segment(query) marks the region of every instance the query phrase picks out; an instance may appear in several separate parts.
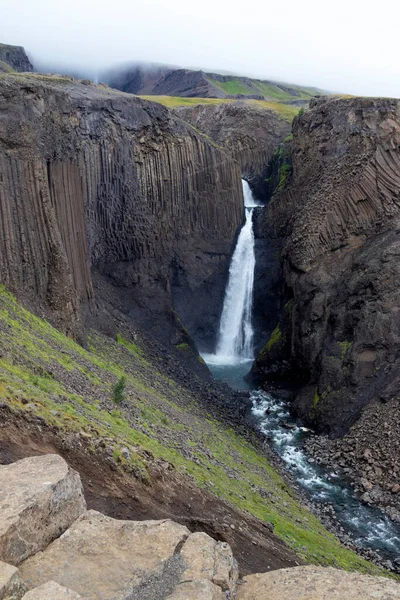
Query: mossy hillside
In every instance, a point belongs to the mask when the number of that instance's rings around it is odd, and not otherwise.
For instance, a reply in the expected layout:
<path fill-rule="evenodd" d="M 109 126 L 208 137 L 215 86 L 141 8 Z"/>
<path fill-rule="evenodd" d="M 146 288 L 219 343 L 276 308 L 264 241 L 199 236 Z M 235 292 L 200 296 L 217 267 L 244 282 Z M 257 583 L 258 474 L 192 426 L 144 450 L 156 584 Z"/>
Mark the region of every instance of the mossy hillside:
<path fill-rule="evenodd" d="M 215 105 L 223 103 L 232 103 L 238 100 L 221 98 L 193 98 L 165 96 L 151 96 L 148 95 L 139 97 L 152 101 L 157 102 L 169 108 L 175 108 L 183 106 L 194 106 L 200 104 L 206 104 Z M 292 105 L 288 105 L 273 101 L 257 100 L 242 100 L 241 98 L 240 103 L 251 104 L 276 113 L 284 119 L 291 123 L 293 119 L 297 115 L 299 111 L 298 107 Z"/>
<path fill-rule="evenodd" d="M 137 342 L 125 339 L 122 332 L 115 341 L 92 332 L 89 338 L 89 349 L 85 349 L 21 307 L 4 287 L 0 287 L 0 398 L 19 411 L 26 411 L 44 419 L 64 432 L 81 432 L 94 441 L 100 435 L 113 440 L 115 460 L 122 461 L 121 446 L 131 448 L 131 462 L 138 477 L 150 484 L 151 471 L 148 467 L 148 456 L 168 461 L 177 469 L 193 478 L 199 487 L 207 488 L 219 497 L 263 520 L 274 524 L 276 534 L 284 540 L 305 560 L 316 564 L 331 565 L 378 574 L 379 569 L 343 547 L 299 501 L 279 474 L 253 445 L 232 429 L 211 417 L 192 394 L 158 371 Z M 117 408 L 112 399 L 113 388 L 123 376 L 125 380 L 123 401 Z"/>
<path fill-rule="evenodd" d="M 315 88 L 311 88 L 295 85 L 281 85 L 275 82 L 271 82 L 252 79 L 246 81 L 246 79 L 233 77 L 223 81 L 213 78 L 210 74 L 206 77 L 210 83 L 219 89 L 230 95 L 243 94 L 261 94 L 268 100 L 274 100 L 280 102 L 289 102 L 295 100 L 303 100 L 308 101 L 314 96 L 321 95 L 321 91 Z"/>

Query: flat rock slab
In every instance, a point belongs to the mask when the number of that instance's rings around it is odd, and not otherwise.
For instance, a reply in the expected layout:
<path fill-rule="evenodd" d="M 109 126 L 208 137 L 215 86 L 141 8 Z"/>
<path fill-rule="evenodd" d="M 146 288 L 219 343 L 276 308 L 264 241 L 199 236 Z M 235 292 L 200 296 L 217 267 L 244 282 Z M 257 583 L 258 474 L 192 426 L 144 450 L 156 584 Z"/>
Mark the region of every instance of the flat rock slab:
<path fill-rule="evenodd" d="M 81 598 L 77 593 L 72 590 L 66 588 L 61 586 L 57 582 L 51 581 L 27 593 L 23 598 L 23 600 L 80 600 Z"/>
<path fill-rule="evenodd" d="M 170 597 L 175 600 L 184 598 L 185 590 L 180 586 L 195 582 L 202 593 L 199 598 L 214 600 L 225 597 L 223 590 L 233 590 L 238 576 L 236 563 L 228 545 L 217 542 L 205 534 L 191 534 L 187 528 L 170 520 L 133 522 L 116 520 L 95 511 L 89 511 L 82 516 L 58 539 L 45 550 L 28 559 L 21 567 L 21 575 L 29 588 L 34 588 L 49 580 L 57 581 L 60 585 L 76 590 L 84 600 L 152 600 Z M 194 599 L 198 596 L 192 594 L 185 597 Z"/>
<path fill-rule="evenodd" d="M 68 464 L 58 455 L 50 454 L 43 456 L 26 458 L 9 465 L 0 466 L 0 560 L 13 565 L 17 565 L 30 556 L 43 549 L 52 541 L 66 530 L 86 509 L 81 481 L 78 473 L 69 468 Z"/>
<path fill-rule="evenodd" d="M 5 563 L 0 561 L 0 600 L 20 600 L 24 595 L 27 589 L 20 577 L 18 569 L 14 566 Z"/>
<path fill-rule="evenodd" d="M 382 577 L 376 577 L 354 573 L 350 573 L 332 568 L 307 566 L 279 570 L 267 573 L 246 576 L 244 582 L 239 588 L 237 600 L 386 600 L 400 600 L 400 584 Z"/>

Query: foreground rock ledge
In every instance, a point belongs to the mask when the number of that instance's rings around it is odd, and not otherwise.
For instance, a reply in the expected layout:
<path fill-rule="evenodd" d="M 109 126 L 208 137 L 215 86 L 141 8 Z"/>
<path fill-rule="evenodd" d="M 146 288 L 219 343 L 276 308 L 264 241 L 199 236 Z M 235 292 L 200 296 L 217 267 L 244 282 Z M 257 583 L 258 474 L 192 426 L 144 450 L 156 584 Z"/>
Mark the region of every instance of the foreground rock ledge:
<path fill-rule="evenodd" d="M 23 598 L 23 600 L 80 600 L 81 596 L 72 590 L 63 587 L 53 581 L 51 581 L 27 593 Z"/>
<path fill-rule="evenodd" d="M 0 600 L 21 600 L 27 590 L 25 585 L 21 579 L 17 568 L 4 562 L 0 562 Z"/>
<path fill-rule="evenodd" d="M 383 577 L 374 577 L 357 573 L 350 573 L 332 568 L 307 566 L 279 570 L 267 573 L 247 576 L 244 582 L 240 587 L 236 600 L 386 600 L 400 600 L 400 585 Z"/>
<path fill-rule="evenodd" d="M 85 510 L 86 506 L 79 474 L 70 468 L 60 456 L 51 454 L 43 456 L 27 458 L 12 464 L 0 467 L 0 560 L 13 565 L 17 565 L 30 556 L 47 547 L 49 543 L 63 533 Z"/>
<path fill-rule="evenodd" d="M 52 579 L 61 585 L 74 590 L 87 600 L 115 600 L 129 597 L 129 600 L 154 600 L 158 598 L 169 598 L 175 600 L 182 598 L 201 598 L 214 600 L 225 599 L 225 590 L 233 595 L 238 573 L 238 569 L 230 548 L 227 544 L 217 542 L 205 534 L 199 533 L 191 534 L 187 528 L 169 520 L 136 522 L 113 519 L 95 511 L 88 511 L 75 522 L 60 538 L 56 540 L 44 551 L 25 561 L 21 568 L 21 574 L 30 589 Z M 184 586 L 195 585 L 189 596 Z"/>

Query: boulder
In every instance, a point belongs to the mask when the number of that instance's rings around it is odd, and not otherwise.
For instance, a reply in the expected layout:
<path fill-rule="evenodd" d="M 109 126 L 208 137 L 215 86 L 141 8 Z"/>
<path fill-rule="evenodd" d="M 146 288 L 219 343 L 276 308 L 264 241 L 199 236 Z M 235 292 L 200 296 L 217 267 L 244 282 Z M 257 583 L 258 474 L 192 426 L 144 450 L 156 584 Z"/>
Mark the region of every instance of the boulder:
<path fill-rule="evenodd" d="M 246 576 L 237 596 L 237 600 L 358 600 L 400 600 L 400 584 L 385 578 L 345 572 L 336 569 L 311 566 L 303 566 Z"/>
<path fill-rule="evenodd" d="M 18 565 L 30 556 L 43 549 L 53 540 L 64 532 L 86 509 L 81 482 L 78 473 L 71 469 L 59 455 L 49 455 L 26 458 L 9 465 L 0 466 L 0 559 L 13 565 Z"/>
<path fill-rule="evenodd" d="M 53 542 L 46 550 L 27 560 L 21 567 L 21 574 L 29 587 L 35 587 L 49 580 L 57 581 L 61 585 L 76 590 L 84 600 L 118 600 L 129 597 L 129 600 L 152 600 L 156 598 L 168 598 L 175 600 L 186 598 L 201 598 L 215 600 L 225 597 L 224 591 L 233 591 L 239 574 L 229 546 L 215 541 L 205 534 L 200 533 L 191 534 L 187 528 L 169 520 L 136 522 L 116 520 L 94 511 L 89 511 L 83 515 L 58 539 Z"/>
<path fill-rule="evenodd" d="M 77 593 L 70 589 L 61 586 L 57 583 L 53 581 L 49 581 L 41 586 L 30 591 L 24 596 L 23 595 L 23 600 L 80 600 L 81 597 Z"/>
<path fill-rule="evenodd" d="M 0 563 L 0 600 L 20 600 L 24 595 L 27 589 L 20 577 L 18 569 L 14 566 L 1 562 Z"/>

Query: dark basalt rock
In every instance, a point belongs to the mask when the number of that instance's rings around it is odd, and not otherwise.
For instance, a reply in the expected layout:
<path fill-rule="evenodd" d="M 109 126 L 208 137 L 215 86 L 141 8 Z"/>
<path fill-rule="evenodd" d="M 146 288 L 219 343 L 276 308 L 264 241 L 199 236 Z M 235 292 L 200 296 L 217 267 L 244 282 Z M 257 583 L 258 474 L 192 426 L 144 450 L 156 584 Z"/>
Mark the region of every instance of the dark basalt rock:
<path fill-rule="evenodd" d="M 400 315 L 400 238 L 400 102 L 391 99 L 325 98 L 312 100 L 311 109 L 295 120 L 291 145 L 292 173 L 288 184 L 276 193 L 265 212 L 261 226 L 265 236 L 274 235 L 281 238 L 282 302 L 279 321 L 280 334 L 273 337 L 257 360 L 256 371 L 268 380 L 272 377 L 297 379 L 302 388 L 294 404 L 294 410 L 315 428 L 336 435 L 344 433 L 360 416 L 365 406 L 381 399 L 389 400 L 397 394 L 400 386 Z"/>
<path fill-rule="evenodd" d="M 37 312 L 45 315 L 61 329 L 76 336 L 84 323 L 81 318 L 83 306 L 97 321 L 96 326 L 110 333 L 118 329 L 118 319 L 106 306 L 130 315 L 139 323 L 182 354 L 190 345 L 190 339 L 183 329 L 174 307 L 172 289 L 178 287 L 190 313 L 202 324 L 205 318 L 202 303 L 205 288 L 214 307 L 222 305 L 223 285 L 213 286 L 213 282 L 224 279 L 236 234 L 244 216 L 239 166 L 230 156 L 161 105 L 69 78 L 35 75 L 16 78 L 10 75 L 2 78 L 0 84 L 0 107 L 2 115 L 0 126 L 0 205 L 3 233 L 0 237 L 0 278 L 5 284 Z"/>
<path fill-rule="evenodd" d="M 12 70 L 19 72 L 33 72 L 33 67 L 23 47 L 3 44 L 0 44 L 0 72 L 8 72 Z"/>
<path fill-rule="evenodd" d="M 198 129 L 205 133 L 220 146 L 229 151 L 235 159 L 239 162 L 243 176 L 251 185 L 257 197 L 262 200 L 266 200 L 267 186 L 265 182 L 267 175 L 267 166 L 276 148 L 290 132 L 291 125 L 274 111 L 265 109 L 258 106 L 238 102 L 213 105 L 201 104 L 189 107 L 180 107 L 174 110 L 179 116 Z"/>

